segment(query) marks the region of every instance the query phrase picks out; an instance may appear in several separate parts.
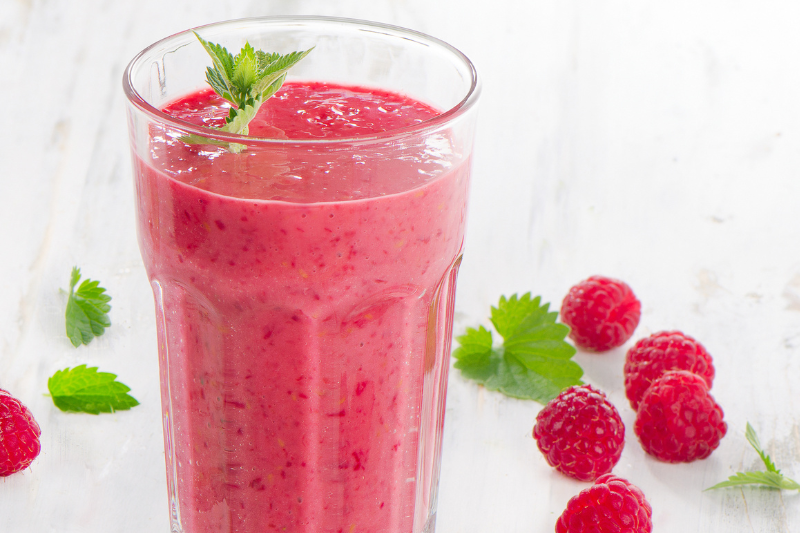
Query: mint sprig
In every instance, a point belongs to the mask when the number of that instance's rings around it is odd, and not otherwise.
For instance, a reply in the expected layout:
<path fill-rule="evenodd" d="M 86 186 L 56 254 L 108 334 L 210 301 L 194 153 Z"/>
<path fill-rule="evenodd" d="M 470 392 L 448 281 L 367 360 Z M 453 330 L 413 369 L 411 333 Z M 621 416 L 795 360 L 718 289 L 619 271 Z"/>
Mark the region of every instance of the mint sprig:
<path fill-rule="evenodd" d="M 112 307 L 108 303 L 112 298 L 106 294 L 106 289 L 99 286 L 99 282 L 88 279 L 84 280 L 75 291 L 75 286 L 81 278 L 80 268 L 73 267 L 71 275 L 69 295 L 65 314 L 66 322 L 66 333 L 73 345 L 77 347 L 83 344 L 88 344 L 95 337 L 102 335 L 107 327 L 111 325 L 108 313 Z"/>
<path fill-rule="evenodd" d="M 576 349 L 564 340 L 569 332 L 568 326 L 556 322 L 558 312 L 549 312 L 549 303 L 541 304 L 541 297 L 531 298 L 530 292 L 519 298 L 514 294 L 509 298 L 501 297 L 498 306 L 491 309 L 491 321 L 504 343 L 499 347 L 494 347 L 493 334 L 482 326 L 477 329 L 467 327 L 467 334 L 456 338 L 460 346 L 452 354 L 457 360 L 454 366 L 460 370 L 465 377 L 475 380 L 491 390 L 495 390 L 515 398 L 532 399 L 544 404 L 556 396 L 566 387 L 581 384 L 582 368 L 570 358 L 576 353 Z"/>
<path fill-rule="evenodd" d="M 48 381 L 48 388 L 54 404 L 61 410 L 67 412 L 83 412 L 91 414 L 108 413 L 121 410 L 128 410 L 140 403 L 128 393 L 132 389 L 117 381 L 115 374 L 104 372 L 98 372 L 97 367 L 88 367 L 80 365 L 71 369 L 67 368 L 56 372 Z"/>
<path fill-rule="evenodd" d="M 278 91 L 285 80 L 288 70 L 307 55 L 313 48 L 300 52 L 293 52 L 284 55 L 256 50 L 247 42 L 236 57 L 221 45 L 207 41 L 194 31 L 196 36 L 212 59 L 213 66 L 206 69 L 206 80 L 216 93 L 233 104 L 226 119 L 226 124 L 218 129 L 226 132 L 244 135 L 249 135 L 249 123 L 256 115 L 261 105 Z M 223 144 L 201 136 L 188 134 L 181 139 L 190 144 Z M 235 153 L 244 149 L 244 145 L 237 143 L 231 143 L 228 148 Z"/>
<path fill-rule="evenodd" d="M 722 482 L 704 490 L 711 490 L 721 488 L 753 484 L 758 484 L 777 489 L 796 490 L 800 490 L 800 484 L 793 480 L 783 475 L 774 463 L 770 456 L 763 450 L 756 433 L 752 426 L 747 422 L 745 437 L 758 454 L 765 466 L 766 471 L 746 472 L 738 472 L 734 475 L 730 476 L 727 481 Z"/>

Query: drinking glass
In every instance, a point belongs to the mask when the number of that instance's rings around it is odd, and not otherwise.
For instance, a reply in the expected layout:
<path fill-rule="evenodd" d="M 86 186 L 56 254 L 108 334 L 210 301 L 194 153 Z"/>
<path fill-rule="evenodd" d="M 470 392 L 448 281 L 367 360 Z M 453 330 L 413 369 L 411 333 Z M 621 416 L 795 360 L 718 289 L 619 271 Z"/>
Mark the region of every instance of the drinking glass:
<path fill-rule="evenodd" d="M 135 185 L 139 245 L 155 298 L 168 489 L 172 532 L 428 533 L 434 529 L 456 278 L 463 247 L 467 197 L 479 86 L 472 63 L 451 45 L 417 32 L 377 23 L 320 17 L 238 19 L 195 29 L 205 39 L 237 52 L 247 41 L 256 49 L 283 53 L 315 48 L 289 72 L 289 81 L 330 83 L 398 94 L 439 110 L 437 116 L 384 132 L 341 137 L 294 139 L 276 127 L 253 138 L 198 126 L 163 112 L 165 106 L 205 88 L 205 71 L 211 60 L 190 30 L 152 44 L 132 60 L 123 76 Z M 207 144 L 187 144 L 190 134 L 206 138 Z"/>

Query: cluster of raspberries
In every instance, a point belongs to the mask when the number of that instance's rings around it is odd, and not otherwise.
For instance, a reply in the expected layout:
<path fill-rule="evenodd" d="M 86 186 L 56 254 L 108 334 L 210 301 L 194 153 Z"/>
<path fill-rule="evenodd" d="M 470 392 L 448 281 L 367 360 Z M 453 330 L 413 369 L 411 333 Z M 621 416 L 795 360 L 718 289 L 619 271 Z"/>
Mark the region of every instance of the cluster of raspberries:
<path fill-rule="evenodd" d="M 609 474 L 620 458 L 624 445 L 624 426 L 617 410 L 603 392 L 589 385 L 567 388 L 540 411 L 533 432 L 538 446 L 549 464 L 566 475 L 582 481 L 594 481 L 594 485 L 571 499 L 556 526 L 556 533 L 580 533 L 596 531 L 629 531 L 633 533 L 648 533 L 652 531 L 651 508 L 639 489 L 625 480 Z M 678 331 L 656 333 L 639 341 L 627 352 L 624 370 L 626 396 L 637 415 L 633 430 L 646 453 L 670 463 L 687 462 L 705 458 L 718 446 L 727 429 L 722 410 L 709 393 L 714 377 L 713 359 L 700 343 Z M 642 306 L 628 285 L 618 280 L 594 276 L 573 287 L 562 303 L 560 320 L 571 328 L 570 337 L 578 346 L 588 351 L 601 352 L 620 346 L 630 339 L 639 321 Z"/>

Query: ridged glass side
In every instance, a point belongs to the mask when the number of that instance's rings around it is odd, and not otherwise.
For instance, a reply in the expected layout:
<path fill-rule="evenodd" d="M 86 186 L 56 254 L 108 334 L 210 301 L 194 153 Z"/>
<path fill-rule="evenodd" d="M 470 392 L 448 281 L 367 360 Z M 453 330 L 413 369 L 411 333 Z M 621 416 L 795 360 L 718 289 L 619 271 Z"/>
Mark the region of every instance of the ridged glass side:
<path fill-rule="evenodd" d="M 268 301 L 222 301 L 176 280 L 154 281 L 159 322 L 162 373 L 165 385 L 164 414 L 169 486 L 175 531 L 257 532 L 271 529 L 312 533 L 317 531 L 418 532 L 429 530 L 434 517 L 439 468 L 454 291 L 459 258 L 436 284 L 424 287 L 405 285 L 380 290 L 362 302 L 316 307 L 316 317 L 303 310 Z"/>

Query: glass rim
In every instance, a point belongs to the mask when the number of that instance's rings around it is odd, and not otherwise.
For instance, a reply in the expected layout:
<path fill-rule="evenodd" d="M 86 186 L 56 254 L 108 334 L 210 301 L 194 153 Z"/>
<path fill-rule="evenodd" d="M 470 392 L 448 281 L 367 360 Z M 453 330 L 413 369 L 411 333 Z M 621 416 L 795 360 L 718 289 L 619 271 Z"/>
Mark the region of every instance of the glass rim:
<path fill-rule="evenodd" d="M 450 123 L 473 107 L 476 103 L 481 91 L 481 85 L 474 65 L 466 55 L 448 43 L 424 33 L 394 25 L 357 19 L 321 16 L 269 16 L 234 19 L 203 25 L 173 34 L 151 44 L 137 54 L 128 64 L 123 75 L 123 89 L 129 103 L 139 110 L 157 121 L 170 124 L 180 130 L 221 141 L 253 145 L 332 145 L 378 141 L 420 134 L 435 130 Z M 185 36 L 191 32 L 237 23 L 264 23 L 268 24 L 295 23 L 337 23 L 370 32 L 376 32 L 420 43 L 429 46 L 437 46 L 447 51 L 466 66 L 470 75 L 470 86 L 464 97 L 454 106 L 433 117 L 427 119 L 419 123 L 383 132 L 347 137 L 302 139 L 279 139 L 250 136 L 219 131 L 213 128 L 199 126 L 167 114 L 147 102 L 136 89 L 133 82 L 133 72 L 150 51 L 172 40 Z"/>

